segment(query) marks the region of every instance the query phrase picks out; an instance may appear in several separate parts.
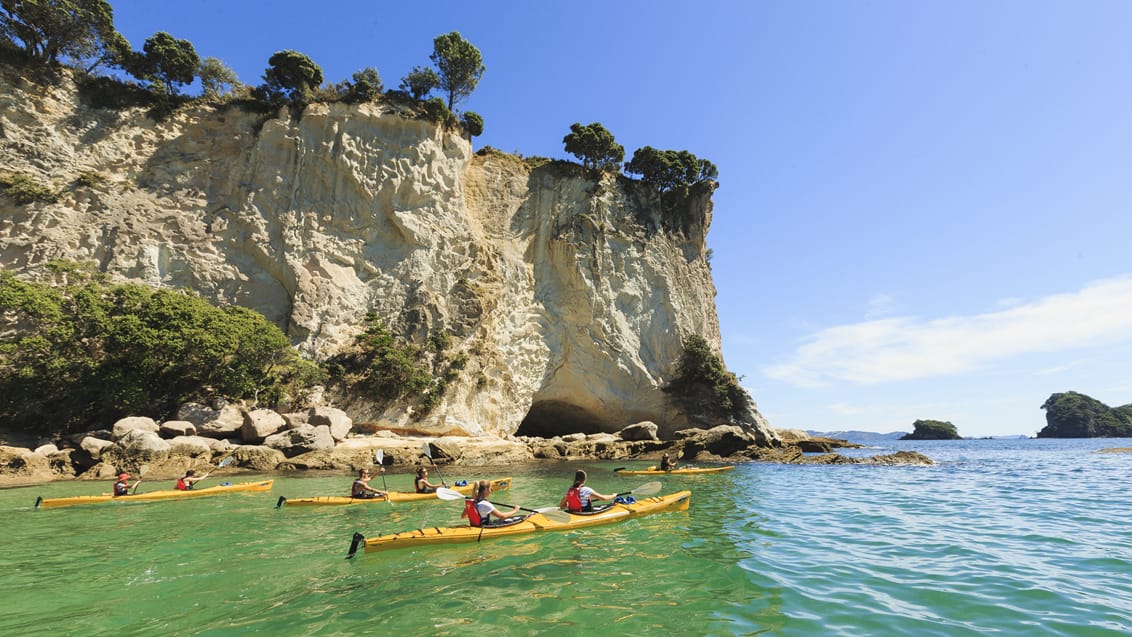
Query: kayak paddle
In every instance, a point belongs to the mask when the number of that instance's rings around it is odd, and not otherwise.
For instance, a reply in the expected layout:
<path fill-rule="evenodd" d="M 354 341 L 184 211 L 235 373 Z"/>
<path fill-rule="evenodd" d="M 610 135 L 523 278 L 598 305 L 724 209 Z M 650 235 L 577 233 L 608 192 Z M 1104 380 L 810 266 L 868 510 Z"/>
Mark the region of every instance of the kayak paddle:
<path fill-rule="evenodd" d="M 538 513 L 556 522 L 563 523 L 569 523 L 571 520 L 570 515 L 561 511 L 556 507 L 546 507 L 539 509 L 532 509 L 511 504 L 493 501 L 493 504 L 501 506 L 515 507 L 520 510 L 532 513 Z M 464 500 L 466 496 L 457 491 L 445 487 L 437 488 L 437 497 L 444 500 Z"/>
<path fill-rule="evenodd" d="M 388 489 L 383 468 L 383 462 L 384 456 L 383 449 L 378 448 L 375 454 L 375 464 L 382 469 L 381 476 L 384 490 L 386 494 L 385 497 L 388 502 L 392 505 L 392 501 L 389 497 L 388 493 Z"/>
<path fill-rule="evenodd" d="M 133 488 L 131 494 L 136 494 L 138 487 L 143 479 L 144 473 L 148 472 L 149 466 L 145 464 L 138 466 L 138 479 Z"/>
<path fill-rule="evenodd" d="M 432 466 L 437 472 L 437 476 L 441 478 L 442 484 L 444 487 L 448 487 L 436 464 L 432 457 L 430 444 L 427 441 L 423 443 L 422 449 L 422 453 L 427 457 L 428 457 Z"/>
<path fill-rule="evenodd" d="M 214 471 L 226 467 L 232 463 L 236 459 L 231 455 L 225 457 L 212 469 L 210 469 L 208 473 L 201 477 L 201 481 L 202 480 L 208 477 Z"/>
<path fill-rule="evenodd" d="M 629 491 L 618 493 L 614 497 L 628 495 L 652 495 L 660 491 L 662 485 L 658 480 L 653 482 L 645 483 Z"/>

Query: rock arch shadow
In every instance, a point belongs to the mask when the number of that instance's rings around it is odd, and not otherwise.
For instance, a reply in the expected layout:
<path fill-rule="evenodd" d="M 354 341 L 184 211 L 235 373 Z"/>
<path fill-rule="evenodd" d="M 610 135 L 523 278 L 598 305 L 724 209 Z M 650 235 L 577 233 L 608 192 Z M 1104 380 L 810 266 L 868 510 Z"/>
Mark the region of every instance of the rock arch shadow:
<path fill-rule="evenodd" d="M 573 433 L 593 434 L 603 431 L 603 420 L 596 414 L 580 406 L 560 400 L 543 400 L 534 402 L 518 428 L 516 435 L 548 438 Z"/>

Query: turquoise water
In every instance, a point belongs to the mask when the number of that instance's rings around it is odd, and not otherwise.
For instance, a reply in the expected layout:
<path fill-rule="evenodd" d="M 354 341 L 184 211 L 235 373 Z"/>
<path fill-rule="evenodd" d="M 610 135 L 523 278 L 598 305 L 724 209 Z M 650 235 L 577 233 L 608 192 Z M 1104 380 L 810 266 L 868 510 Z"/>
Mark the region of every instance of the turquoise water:
<path fill-rule="evenodd" d="M 1126 635 L 1132 632 L 1132 510 L 1128 489 L 1132 454 L 1093 454 L 1103 447 L 1132 447 L 1131 440 L 989 440 L 936 442 L 891 442 L 867 455 L 911 448 L 941 462 L 936 468 L 908 467 L 744 465 L 729 473 L 697 477 L 664 477 L 664 492 L 692 489 L 691 509 L 595 528 L 460 545 L 366 553 L 344 560 L 353 531 L 377 534 L 459 522 L 460 503 L 381 504 L 336 508 L 273 508 L 278 496 L 299 497 L 342 492 L 350 476 L 277 477 L 273 492 L 160 503 L 116 504 L 45 510 L 32 509 L 35 498 L 98 493 L 108 485 L 74 482 L 0 490 L 3 538 L 0 542 L 0 635 L 461 635 L 486 628 L 493 635 L 985 635 Z M 536 507 L 555 504 L 576 467 L 585 467 L 597 491 L 626 490 L 651 479 L 613 476 L 613 466 L 643 466 L 648 463 L 540 463 L 464 474 L 455 467 L 444 472 L 448 480 L 513 474 L 515 486 L 497 500 Z M 390 488 L 409 489 L 408 473 L 389 475 Z"/>

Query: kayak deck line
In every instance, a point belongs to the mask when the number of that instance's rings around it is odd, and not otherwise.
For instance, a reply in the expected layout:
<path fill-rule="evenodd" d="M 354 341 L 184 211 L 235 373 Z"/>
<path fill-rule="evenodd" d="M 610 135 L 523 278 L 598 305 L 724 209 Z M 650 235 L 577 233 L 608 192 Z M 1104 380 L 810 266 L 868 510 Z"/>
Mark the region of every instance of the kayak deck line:
<path fill-rule="evenodd" d="M 491 538 L 554 531 L 564 531 L 614 523 L 658 513 L 673 511 L 685 511 L 689 508 L 691 492 L 686 490 L 667 495 L 643 498 L 632 503 L 617 503 L 609 509 L 595 514 L 583 514 L 563 513 L 569 516 L 569 521 L 557 521 L 541 513 L 532 513 L 510 524 L 499 526 L 476 527 L 468 525 L 453 527 L 429 527 L 368 538 L 357 532 L 353 535 L 347 559 L 351 558 L 361 548 L 368 552 L 418 546 L 477 542 Z"/>
<path fill-rule="evenodd" d="M 57 498 L 47 498 L 37 497 L 36 508 L 55 508 L 88 504 L 97 504 L 109 502 L 148 502 L 196 498 L 244 492 L 261 492 L 270 491 L 273 485 L 273 479 L 230 484 L 224 484 L 200 489 L 178 490 L 162 490 L 122 496 L 104 495 L 76 496 Z"/>
<path fill-rule="evenodd" d="M 274 507 L 279 508 L 284 505 L 291 506 L 345 506 L 376 503 L 430 501 L 439 499 L 436 493 L 424 493 L 389 491 L 389 497 L 357 498 L 346 496 L 317 496 L 305 498 L 288 498 L 281 496 Z M 490 480 L 493 491 L 510 489 L 513 480 L 512 476 Z M 470 496 L 475 486 L 475 481 L 468 484 L 450 488 L 466 496 Z"/>

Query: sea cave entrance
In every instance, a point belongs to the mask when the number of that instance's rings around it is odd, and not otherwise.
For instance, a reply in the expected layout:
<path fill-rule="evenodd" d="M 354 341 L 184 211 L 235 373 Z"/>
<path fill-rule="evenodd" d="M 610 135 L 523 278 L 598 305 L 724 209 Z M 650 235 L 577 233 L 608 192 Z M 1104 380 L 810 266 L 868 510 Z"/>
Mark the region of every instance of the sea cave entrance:
<path fill-rule="evenodd" d="M 533 404 L 517 430 L 516 435 L 548 438 L 573 433 L 593 434 L 603 431 L 603 421 L 599 416 L 584 408 L 574 404 L 557 400 L 542 400 Z"/>

